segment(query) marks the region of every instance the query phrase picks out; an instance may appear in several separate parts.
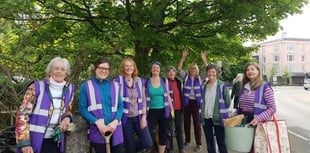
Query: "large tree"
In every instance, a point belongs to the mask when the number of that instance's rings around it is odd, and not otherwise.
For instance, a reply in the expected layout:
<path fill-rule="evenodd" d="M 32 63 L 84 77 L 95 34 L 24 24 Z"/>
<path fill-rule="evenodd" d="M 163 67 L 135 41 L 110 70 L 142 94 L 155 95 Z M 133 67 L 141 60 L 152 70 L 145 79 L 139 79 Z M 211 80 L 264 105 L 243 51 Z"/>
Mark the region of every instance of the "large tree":
<path fill-rule="evenodd" d="M 145 74 L 147 70 L 142 68 L 148 67 L 149 61 L 158 58 L 164 62 L 168 60 L 175 64 L 179 57 L 182 49 L 187 47 L 198 53 L 192 53 L 199 57 L 199 51 L 204 50 L 209 50 L 209 59 L 225 59 L 243 56 L 254 50 L 243 47 L 242 44 L 245 40 L 252 40 L 263 39 L 268 35 L 275 34 L 278 30 L 279 24 L 279 20 L 284 19 L 289 14 L 300 13 L 300 9 L 308 1 L 304 0 L 270 1 L 268 0 L 254 1 L 201 0 L 203 1 L 171 0 L 121 0 L 117 1 L 113 0 L 108 1 L 104 0 L 16 0 L 12 1 L 2 1 L 1 6 L 1 17 L 14 22 L 28 32 L 22 36 L 24 41 L 21 45 L 25 50 L 23 54 L 30 54 L 40 59 L 42 55 L 49 55 L 48 58 L 57 55 L 69 56 L 73 59 L 79 59 L 81 65 L 84 70 L 91 60 L 98 55 L 109 55 L 134 56 L 142 72 Z M 90 57 L 81 59 L 77 55 L 81 57 Z M 128 53 L 128 49 L 133 51 Z"/>

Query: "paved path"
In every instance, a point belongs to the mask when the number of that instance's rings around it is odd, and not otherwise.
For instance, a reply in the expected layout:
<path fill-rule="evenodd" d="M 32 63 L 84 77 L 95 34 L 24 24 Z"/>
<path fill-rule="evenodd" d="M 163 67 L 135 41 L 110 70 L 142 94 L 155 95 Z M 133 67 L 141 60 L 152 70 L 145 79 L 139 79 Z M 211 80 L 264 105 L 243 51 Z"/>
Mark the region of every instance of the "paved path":
<path fill-rule="evenodd" d="M 194 151 L 194 150 L 196 146 L 194 135 L 194 129 L 192 124 L 191 131 L 191 146 L 184 150 L 188 151 L 186 152 L 189 153 L 197 153 L 195 152 Z M 202 151 L 199 152 L 202 153 L 207 153 L 206 141 L 204 132 L 203 131 L 202 129 Z M 178 149 L 176 140 L 175 137 L 173 141 L 174 145 L 173 145 L 174 147 L 174 153 L 178 153 Z M 240 152 L 230 151 L 229 149 L 229 153 L 238 153 Z M 185 140 L 185 135 L 184 138 Z M 219 151 L 217 152 L 219 153 Z"/>

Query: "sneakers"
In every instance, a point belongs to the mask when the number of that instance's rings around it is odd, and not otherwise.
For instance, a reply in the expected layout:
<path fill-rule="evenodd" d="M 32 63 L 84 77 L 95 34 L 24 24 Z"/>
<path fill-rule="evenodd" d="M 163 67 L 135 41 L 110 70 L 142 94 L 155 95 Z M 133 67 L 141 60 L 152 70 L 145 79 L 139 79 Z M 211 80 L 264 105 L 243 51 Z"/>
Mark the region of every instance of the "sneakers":
<path fill-rule="evenodd" d="M 198 152 L 202 151 L 202 147 L 203 146 L 199 145 L 194 149 L 194 152 Z"/>
<path fill-rule="evenodd" d="M 188 153 L 183 149 L 178 152 L 180 153 Z"/>
<path fill-rule="evenodd" d="M 185 141 L 184 146 L 185 149 L 191 146 L 191 144 L 187 142 L 186 143 Z"/>

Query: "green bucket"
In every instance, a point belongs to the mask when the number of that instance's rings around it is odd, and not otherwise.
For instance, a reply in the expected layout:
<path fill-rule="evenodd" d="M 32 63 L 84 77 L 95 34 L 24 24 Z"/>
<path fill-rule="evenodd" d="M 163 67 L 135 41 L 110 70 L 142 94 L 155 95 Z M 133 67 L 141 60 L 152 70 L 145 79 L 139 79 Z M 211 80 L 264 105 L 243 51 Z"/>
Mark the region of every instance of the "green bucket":
<path fill-rule="evenodd" d="M 228 149 L 233 151 L 242 152 L 250 152 L 252 147 L 254 136 L 254 128 L 252 127 L 230 127 L 226 126 L 225 129 L 226 141 Z"/>

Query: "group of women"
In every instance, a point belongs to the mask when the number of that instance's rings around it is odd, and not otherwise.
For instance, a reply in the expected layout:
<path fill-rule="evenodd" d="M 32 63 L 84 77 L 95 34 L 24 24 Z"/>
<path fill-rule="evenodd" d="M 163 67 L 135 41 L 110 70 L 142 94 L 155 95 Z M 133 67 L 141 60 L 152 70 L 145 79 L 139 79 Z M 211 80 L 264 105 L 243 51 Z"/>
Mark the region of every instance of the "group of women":
<path fill-rule="evenodd" d="M 147 80 L 138 76 L 138 70 L 134 61 L 130 58 L 123 59 L 119 68 L 119 75 L 112 79 L 108 79 L 111 69 L 111 64 L 104 58 L 100 58 L 95 61 L 93 66 L 95 75 L 80 86 L 79 97 L 79 112 L 89 123 L 89 140 L 96 153 L 105 153 L 107 148 L 105 143 L 104 135 L 112 132 L 110 147 L 111 153 L 121 153 L 125 151 L 129 153 L 135 153 L 145 149 L 150 149 L 154 144 L 158 144 L 158 153 L 164 153 L 166 149 L 166 134 L 172 120 L 176 128 L 175 131 L 179 153 L 183 153 L 190 144 L 190 138 L 191 116 L 193 121 L 196 144 L 194 151 L 198 152 L 202 150 L 201 135 L 201 124 L 205 135 L 208 153 L 216 153 L 214 134 L 215 134 L 220 153 L 227 153 L 227 148 L 225 142 L 225 134 L 222 120 L 228 117 L 228 111 L 231 101 L 230 93 L 225 83 L 218 79 L 221 71 L 216 64 L 207 64 L 207 53 L 202 51 L 201 56 L 206 70 L 200 74 L 197 64 L 190 64 L 187 73 L 181 69 L 189 51 L 185 49 L 177 69 L 171 65 L 166 68 L 167 78 L 160 77 L 161 62 L 151 62 L 151 75 Z M 64 132 L 68 130 L 72 117 L 71 107 L 74 95 L 75 85 L 68 81 L 71 72 L 69 63 L 65 58 L 56 57 L 50 61 L 46 69 L 47 79 L 42 81 L 33 81 L 28 87 L 16 117 L 16 135 L 18 152 L 29 153 L 59 153 L 64 151 Z M 270 117 L 276 110 L 273 92 L 270 86 L 263 81 L 259 66 L 255 63 L 248 63 L 245 68 L 239 103 L 239 112 L 248 116 L 248 122 L 254 126 Z M 263 100 L 258 102 L 259 95 L 263 95 Z M 153 135 L 157 126 L 158 136 Z M 176 78 L 177 72 L 183 80 Z M 153 141 L 156 136 L 158 143 Z M 182 137 L 185 132 L 185 141 Z M 263 90 L 259 90 L 262 85 Z"/>

